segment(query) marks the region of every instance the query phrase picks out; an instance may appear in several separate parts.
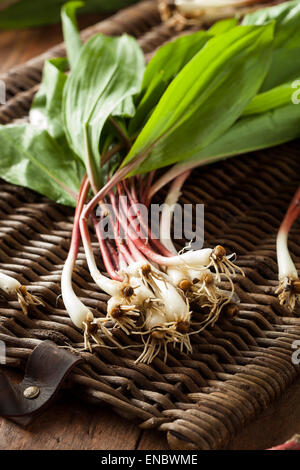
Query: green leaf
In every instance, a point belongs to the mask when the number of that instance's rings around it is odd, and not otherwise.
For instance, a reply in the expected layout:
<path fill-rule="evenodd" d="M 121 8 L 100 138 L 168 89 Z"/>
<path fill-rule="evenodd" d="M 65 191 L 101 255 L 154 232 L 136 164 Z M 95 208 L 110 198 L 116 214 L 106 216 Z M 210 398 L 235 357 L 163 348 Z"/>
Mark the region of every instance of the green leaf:
<path fill-rule="evenodd" d="M 85 163 L 88 170 L 92 172 L 96 179 L 100 164 L 99 142 L 103 127 L 107 119 L 124 100 L 128 99 L 139 92 L 144 71 L 144 56 L 136 40 L 126 35 L 119 37 L 108 37 L 99 34 L 93 37 L 82 47 L 79 58 L 72 70 L 65 86 L 63 100 L 64 120 L 67 137 L 70 145 L 74 151 Z"/>
<path fill-rule="evenodd" d="M 275 20 L 274 49 L 271 66 L 262 86 L 261 91 L 266 91 L 285 82 L 292 80 L 298 77 L 300 73 L 300 0 L 294 0 L 294 1 L 282 3 L 273 7 L 260 10 L 246 16 L 243 21 L 243 25 L 261 25 Z"/>
<path fill-rule="evenodd" d="M 257 115 L 247 116 L 240 119 L 225 133 L 214 142 L 196 154 L 182 165 L 183 166 L 195 163 L 194 166 L 207 164 L 217 161 L 221 159 L 238 155 L 269 147 L 273 147 L 295 139 L 300 137 L 300 106 L 291 103 L 273 110 Z"/>
<path fill-rule="evenodd" d="M 12 29 L 29 27 L 57 23 L 60 21 L 60 11 L 62 6 L 65 2 L 65 0 L 19 0 L 19 1 L 8 6 L 0 12 L 0 29 Z M 112 12 L 135 3 L 139 0 L 85 0 L 85 6 L 79 10 L 79 14 L 101 12 Z"/>
<path fill-rule="evenodd" d="M 76 11 L 83 6 L 84 6 L 84 2 L 80 1 L 73 2 L 69 2 L 64 5 L 61 11 L 62 26 L 63 30 L 64 40 L 66 45 L 67 55 L 70 67 L 73 67 L 79 55 L 82 45 L 82 41 L 79 33 L 78 28 L 76 17 Z"/>
<path fill-rule="evenodd" d="M 274 88 L 266 92 L 261 93 L 254 97 L 247 107 L 243 112 L 243 116 L 246 116 L 256 114 L 260 114 L 273 109 L 281 107 L 292 103 L 292 96 L 295 91 L 291 84 L 294 82 L 289 82 Z"/>
<path fill-rule="evenodd" d="M 133 117 L 135 114 L 136 110 L 133 97 L 129 96 L 119 104 L 116 107 L 113 111 L 111 116 L 122 116 L 128 118 Z"/>
<path fill-rule="evenodd" d="M 29 115 L 31 124 L 36 127 L 42 130 L 44 129 L 48 131 L 51 136 L 56 139 L 61 139 L 64 137 L 64 133 L 62 115 L 62 101 L 63 91 L 67 78 L 65 71 L 67 67 L 67 60 L 62 58 L 53 59 L 47 60 L 44 65 L 42 82 L 40 88 L 33 101 Z"/>
<path fill-rule="evenodd" d="M 256 10 L 255 12 L 247 14 L 244 18 L 242 22 L 243 25 L 263 25 L 276 20 L 274 35 L 274 47 L 277 48 L 280 46 L 287 44 L 292 44 L 297 36 L 298 23 L 299 19 L 298 17 L 300 4 L 300 0 L 291 0 L 293 1 L 284 2 L 278 5 Z"/>
<path fill-rule="evenodd" d="M 263 26 L 239 26 L 226 33 L 210 39 L 204 48 L 188 63 L 171 83 L 133 146 L 123 165 L 140 155 L 147 155 L 147 157 L 135 172 L 145 172 L 183 160 L 188 159 L 219 137 L 234 123 L 257 92 L 261 85 L 269 66 L 271 55 L 273 32 L 273 24 Z"/>
<path fill-rule="evenodd" d="M 211 37 L 203 31 L 184 36 L 172 41 L 161 47 L 160 47 L 147 66 L 145 72 L 141 92 L 138 98 L 139 103 L 134 118 L 131 122 L 129 128 L 130 134 L 135 134 L 137 130 L 142 128 L 150 113 L 156 105 L 169 84 L 180 71 L 203 47 Z"/>
<path fill-rule="evenodd" d="M 59 203 L 67 205 L 76 206 L 76 201 L 70 193 L 78 193 L 80 182 L 83 176 L 84 169 L 73 156 L 72 153 L 67 153 L 65 148 L 63 148 L 44 130 L 37 129 L 27 123 L 20 125 L 12 125 L 0 126 L 0 145 L 1 149 L 0 168 L 0 177 L 11 183 L 32 189 Z"/>
<path fill-rule="evenodd" d="M 214 24 L 214 25 L 209 28 L 208 33 L 213 36 L 215 36 L 227 32 L 234 27 L 238 25 L 238 21 L 237 18 L 230 18 L 222 20 L 221 20 L 215 23 Z"/>
<path fill-rule="evenodd" d="M 289 49 L 281 49 L 274 52 L 271 66 L 270 71 L 267 76 L 261 88 L 261 91 L 267 91 L 273 88 L 290 80 L 297 79 L 300 75 L 300 46 L 299 48 Z"/>

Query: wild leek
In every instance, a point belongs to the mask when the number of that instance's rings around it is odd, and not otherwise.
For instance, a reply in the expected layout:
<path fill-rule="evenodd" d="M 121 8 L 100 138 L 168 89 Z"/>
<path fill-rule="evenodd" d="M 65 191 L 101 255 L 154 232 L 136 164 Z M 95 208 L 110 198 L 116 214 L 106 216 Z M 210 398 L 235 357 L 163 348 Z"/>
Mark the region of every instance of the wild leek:
<path fill-rule="evenodd" d="M 279 63 L 285 63 L 285 51 L 298 51 L 300 44 L 300 1 L 294 1 L 249 15 L 239 27 L 233 21 L 228 28 L 215 25 L 212 29 L 183 36 L 159 49 L 146 67 L 142 52 L 134 38 L 125 35 L 113 38 L 97 35 L 83 45 L 78 35 L 74 13 L 79 4 L 70 2 L 63 10 L 63 19 L 70 71 L 66 73 L 66 63 L 53 59 L 46 64 L 41 88 L 33 103 L 29 124 L 5 126 L 0 127 L 0 142 L 1 146 L 0 175 L 8 181 L 30 187 L 55 200 L 76 207 L 70 250 L 63 270 L 61 286 L 65 306 L 74 324 L 84 332 L 84 347 L 92 349 L 94 341 L 104 347 L 106 338 L 114 345 L 118 345 L 110 323 L 129 335 L 139 335 L 144 349 L 136 361 L 151 362 L 161 350 L 167 358 L 168 344 L 192 352 L 191 336 L 216 323 L 221 315 L 231 317 L 237 314 L 238 308 L 232 278 L 242 271 L 222 246 L 177 252 L 170 236 L 174 205 L 178 200 L 183 184 L 193 168 L 229 157 L 286 142 L 300 136 L 300 106 L 292 104 L 293 87 L 289 92 L 289 85 L 300 70 L 300 62 L 286 64 L 284 77 Z M 109 295 L 106 318 L 99 318 L 82 303 L 73 290 L 72 277 L 80 243 L 82 242 L 90 274 L 97 287 Z M 148 209 L 157 190 L 171 182 L 157 239 L 139 207 L 141 202 Z M 100 271 L 91 236 L 98 240 L 100 254 L 108 276 Z M 113 231 L 113 239 L 105 236 L 103 225 L 108 219 Z M 230 290 L 224 291 L 218 284 L 223 279 L 229 280 Z M 280 268 L 280 276 L 287 277 L 284 268 Z M 291 41 L 286 42 L 286 36 L 292 31 Z M 167 167 L 158 177 L 157 169 Z"/>
<path fill-rule="evenodd" d="M 277 253 L 278 271 L 279 285 L 276 291 L 278 295 L 280 303 L 287 306 L 290 311 L 293 311 L 297 300 L 300 300 L 300 282 L 297 270 L 289 252 L 288 245 L 288 234 L 294 222 L 300 214 L 300 186 L 294 195 L 287 212 L 281 224 L 277 237 Z"/>
<path fill-rule="evenodd" d="M 28 308 L 32 305 L 44 305 L 41 299 L 33 295 L 28 292 L 25 286 L 21 285 L 21 283 L 12 277 L 0 272 L 0 289 L 5 295 L 10 296 L 15 296 L 19 303 L 23 312 L 27 317 L 28 313 Z"/>

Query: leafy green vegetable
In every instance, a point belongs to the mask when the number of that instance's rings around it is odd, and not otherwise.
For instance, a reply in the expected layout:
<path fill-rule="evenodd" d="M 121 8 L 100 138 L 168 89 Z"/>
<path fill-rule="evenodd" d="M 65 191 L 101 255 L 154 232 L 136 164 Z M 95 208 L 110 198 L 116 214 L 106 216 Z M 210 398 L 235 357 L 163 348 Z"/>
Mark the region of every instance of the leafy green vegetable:
<path fill-rule="evenodd" d="M 1 149 L 0 168 L 0 174 L 2 178 L 11 183 L 27 187 L 40 193 L 59 203 L 73 206 L 77 206 L 75 197 L 80 185 L 84 172 L 84 168 L 74 158 L 72 153 L 67 153 L 65 148 L 61 147 L 56 140 L 49 135 L 47 131 L 36 128 L 29 124 L 23 124 L 21 125 L 12 125 L 0 126 L 0 145 Z"/>
<path fill-rule="evenodd" d="M 137 130 L 142 128 L 150 113 L 156 105 L 171 81 L 186 64 L 198 53 L 211 37 L 204 30 L 196 33 L 181 37 L 168 43 L 160 48 L 151 60 L 146 68 L 143 80 L 142 89 L 138 99 L 139 103 L 133 120 L 131 121 L 129 130 L 131 134 L 135 134 Z"/>
<path fill-rule="evenodd" d="M 221 20 L 217 22 L 209 28 L 208 33 L 213 36 L 215 36 L 227 32 L 234 27 L 238 25 L 238 21 L 237 18 L 230 18 L 222 20 Z"/>
<path fill-rule="evenodd" d="M 297 77 L 300 70 L 300 36 L 299 32 L 300 26 L 300 0 L 295 0 L 281 4 L 273 7 L 260 10 L 246 16 L 243 21 L 243 25 L 261 25 L 276 20 L 275 28 L 274 49 L 271 66 L 262 86 L 261 91 L 266 91 L 276 86 L 280 85 Z"/>
<path fill-rule="evenodd" d="M 240 26 L 211 39 L 201 51 L 188 63 L 171 83 L 148 121 L 138 137 L 123 165 L 142 154 L 149 154 L 139 167 L 137 171 L 148 171 L 187 159 L 208 145 L 230 128 L 259 89 L 270 64 L 273 35 L 273 23 L 263 26 Z"/>
<path fill-rule="evenodd" d="M 19 1 L 8 6 L 0 12 L 0 29 L 21 28 L 57 23 L 60 21 L 60 10 L 65 1 L 66 0 L 19 0 Z M 112 12 L 135 3 L 139 0 L 86 0 L 84 7 L 80 8 L 79 14 L 101 12 Z"/>
<path fill-rule="evenodd" d="M 112 113 L 112 116 L 122 116 L 128 118 L 135 116 L 136 110 L 133 97 L 130 96 L 126 98 L 119 104 L 114 109 Z"/>
<path fill-rule="evenodd" d="M 73 67 L 79 55 L 82 45 L 82 41 L 78 29 L 76 17 L 76 11 L 85 4 L 81 1 L 76 1 L 74 2 L 69 2 L 64 5 L 62 9 L 61 15 L 64 38 L 66 46 L 68 60 L 69 60 L 70 67 Z"/>
<path fill-rule="evenodd" d="M 295 92 L 292 86 L 292 82 L 289 82 L 274 88 L 266 92 L 261 93 L 254 97 L 242 114 L 244 116 L 255 114 L 260 114 L 292 103 L 292 94 Z"/>
<path fill-rule="evenodd" d="M 100 162 L 99 143 L 102 130 L 107 119 L 124 100 L 139 92 L 144 72 L 144 55 L 135 39 L 126 35 L 119 37 L 107 37 L 103 35 L 95 35 L 82 48 L 78 59 L 70 74 L 64 89 L 63 105 L 66 134 L 70 145 L 74 151 L 85 163 L 87 167 L 99 181 L 99 172 Z M 120 109 L 120 113 L 125 111 Z"/>
<path fill-rule="evenodd" d="M 184 165 L 188 165 L 194 162 L 198 164 L 205 164 L 219 160 L 226 157 L 230 157 L 253 151 L 278 145 L 300 137 L 300 105 L 295 105 L 291 103 L 286 105 L 264 113 L 256 115 L 246 116 L 240 119 L 225 133 L 214 142 L 185 162 Z"/>
<path fill-rule="evenodd" d="M 39 90 L 34 98 L 30 112 L 30 121 L 32 125 L 42 130 L 46 129 L 53 138 L 57 139 L 61 139 L 64 137 L 64 133 L 62 117 L 62 101 L 63 91 L 67 78 L 65 71 L 67 67 L 67 59 L 61 58 L 47 60 L 44 65 L 42 82 Z"/>
<path fill-rule="evenodd" d="M 292 103 L 292 79 L 300 73 L 300 62 L 290 63 L 292 57 L 300 52 L 300 4 L 298 0 L 250 15 L 243 21 L 249 25 L 236 26 L 236 20 L 227 20 L 216 24 L 207 32 L 200 32 L 181 37 L 159 49 L 145 70 L 144 57 L 135 39 L 125 35 L 119 38 L 96 35 L 82 46 L 74 15 L 81 2 L 69 2 L 62 11 L 63 26 L 69 59 L 51 59 L 45 63 L 41 87 L 34 100 L 30 114 L 30 124 L 0 126 L 0 176 L 10 182 L 31 188 L 58 202 L 75 206 L 75 199 L 83 174 L 87 171 L 94 188 L 105 183 L 110 172 L 142 156 L 144 160 L 131 174 L 137 174 L 175 163 L 177 167 L 196 166 L 243 153 L 280 144 L 300 136 L 300 107 Z M 125 160 L 123 148 L 119 146 L 110 161 L 100 166 L 100 154 L 110 151 L 122 139 L 134 142 Z M 69 62 L 71 66 L 70 74 L 65 73 Z"/>

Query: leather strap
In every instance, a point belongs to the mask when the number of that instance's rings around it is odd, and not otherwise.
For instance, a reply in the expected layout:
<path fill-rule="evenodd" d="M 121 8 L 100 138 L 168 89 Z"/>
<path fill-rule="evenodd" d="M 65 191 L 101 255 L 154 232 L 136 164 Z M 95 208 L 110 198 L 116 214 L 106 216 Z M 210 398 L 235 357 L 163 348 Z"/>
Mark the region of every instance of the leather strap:
<path fill-rule="evenodd" d="M 7 417 L 24 426 L 28 425 L 34 418 L 38 414 L 44 410 L 54 398 L 69 372 L 83 360 L 67 350 L 60 348 L 53 342 L 46 340 L 37 346 L 31 354 L 27 362 L 24 378 L 22 382 L 16 385 L 12 384 L 4 374 L 0 372 L 0 416 Z"/>

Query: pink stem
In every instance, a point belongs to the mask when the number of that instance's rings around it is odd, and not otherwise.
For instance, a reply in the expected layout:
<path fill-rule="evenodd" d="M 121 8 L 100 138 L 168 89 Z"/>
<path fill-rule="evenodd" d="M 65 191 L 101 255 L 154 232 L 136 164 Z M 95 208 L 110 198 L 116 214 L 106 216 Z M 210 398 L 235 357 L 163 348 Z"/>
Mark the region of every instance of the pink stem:
<path fill-rule="evenodd" d="M 116 244 L 120 252 L 126 261 L 127 264 L 133 263 L 134 259 L 124 243 L 120 236 L 119 229 L 119 222 L 120 224 L 119 216 L 117 208 L 116 199 L 114 193 L 111 191 L 109 194 L 110 199 L 116 218 L 116 223 L 114 223 L 111 217 L 111 222 L 113 226 L 114 233 L 115 239 Z"/>
<path fill-rule="evenodd" d="M 111 197 L 111 201 L 116 215 L 118 218 L 119 222 L 126 234 L 126 235 L 140 252 L 146 257 L 159 264 L 168 264 L 167 262 L 168 258 L 154 252 L 149 245 L 145 244 L 140 238 L 136 236 L 136 233 L 132 230 L 131 226 L 127 222 L 127 218 L 123 216 L 118 212 L 114 195 L 110 193 Z"/>
<path fill-rule="evenodd" d="M 151 149 L 148 149 L 148 151 L 141 155 L 136 159 L 132 161 L 127 165 L 118 170 L 111 178 L 92 199 L 86 206 L 82 211 L 80 217 L 79 224 L 81 235 L 86 241 L 87 244 L 91 246 L 91 242 L 88 227 L 88 220 L 93 211 L 97 205 L 100 201 L 104 200 L 105 196 L 113 189 L 116 184 L 128 175 L 131 171 L 135 169 L 138 164 L 145 158 Z M 92 257 L 94 255 L 91 253 Z"/>
<path fill-rule="evenodd" d="M 99 244 L 102 257 L 105 267 L 107 272 L 111 278 L 117 281 L 122 281 L 122 280 L 115 271 L 115 269 L 112 262 L 109 251 L 101 233 L 101 229 L 97 220 L 96 216 L 92 213 L 92 217 L 95 230 Z"/>
<path fill-rule="evenodd" d="M 79 221 L 82 210 L 88 193 L 90 184 L 86 174 L 83 179 L 81 184 L 77 201 L 77 205 L 75 211 L 73 226 L 71 239 L 69 252 L 68 256 L 72 256 L 74 260 L 76 260 L 80 244 L 80 238 Z"/>
<path fill-rule="evenodd" d="M 115 270 L 116 268 L 117 272 L 120 268 L 119 264 L 119 260 L 117 252 L 115 248 L 112 243 L 108 240 L 106 240 L 106 244 L 110 253 L 112 259 L 115 266 Z"/>
<path fill-rule="evenodd" d="M 279 231 L 288 234 L 294 222 L 299 215 L 300 213 L 300 187 L 299 187 L 296 192 L 291 202 L 284 218 L 281 224 Z"/>
<path fill-rule="evenodd" d="M 130 238 L 128 238 L 127 243 L 130 250 L 134 259 L 137 261 L 139 261 L 146 262 L 147 260 L 141 252 L 137 248 L 133 242 Z"/>
<path fill-rule="evenodd" d="M 122 210 L 118 210 L 115 197 L 112 194 L 111 199 L 112 203 L 116 218 L 117 218 L 118 224 L 119 224 L 121 220 L 121 224 L 127 235 L 128 219 L 125 211 L 125 215 Z M 137 249 L 132 241 L 128 236 L 126 240 L 128 248 L 133 261 L 144 261 L 145 259 L 138 249 Z M 120 185 L 118 183 L 117 187 L 118 191 L 118 195 L 121 196 L 122 194 L 122 189 Z M 119 208 L 120 206 L 120 198 L 119 200 Z"/>
<path fill-rule="evenodd" d="M 169 257 L 174 255 L 165 247 L 163 245 L 154 235 L 150 228 L 145 222 L 137 206 L 140 203 L 138 203 L 134 185 L 132 185 L 130 192 L 126 183 L 124 180 L 123 184 L 130 203 L 142 229 L 142 234 L 147 233 L 148 237 L 146 244 L 149 238 L 154 246 L 159 252 L 161 255 Z M 131 221 L 135 220 L 131 212 L 127 209 L 126 213 L 129 213 Z"/>
<path fill-rule="evenodd" d="M 190 175 L 191 174 L 191 170 L 187 170 L 176 178 L 173 182 L 170 189 L 170 193 L 173 189 L 177 189 L 181 190 L 181 189 L 184 184 L 186 180 Z"/>
<path fill-rule="evenodd" d="M 200 166 L 200 162 L 193 162 L 189 164 L 177 164 L 172 167 L 158 179 L 154 183 L 149 190 L 148 195 L 147 203 L 150 203 L 154 195 L 162 188 L 170 182 L 184 173 L 191 170 L 196 167 Z M 201 161 L 201 166 L 213 160 L 214 159 Z"/>
<path fill-rule="evenodd" d="M 288 441 L 283 444 L 273 447 L 267 450 L 300 450 L 300 435 L 298 434 L 299 435 L 295 435 L 292 439 Z"/>
<path fill-rule="evenodd" d="M 148 174 L 147 178 L 145 191 L 143 191 L 143 202 L 146 204 L 148 197 L 148 196 L 152 183 L 156 171 L 154 170 Z"/>
<path fill-rule="evenodd" d="M 127 245 L 134 260 L 138 262 L 141 261 L 143 262 L 148 261 L 147 260 L 141 252 L 136 246 L 135 244 L 130 237 L 127 237 L 126 242 L 127 240 Z M 124 213 L 122 209 L 117 212 L 116 211 L 116 215 L 119 219 L 125 231 L 128 227 L 128 219 L 126 216 L 127 211 Z M 125 210 L 125 212 L 127 208 L 126 206 Z"/>

